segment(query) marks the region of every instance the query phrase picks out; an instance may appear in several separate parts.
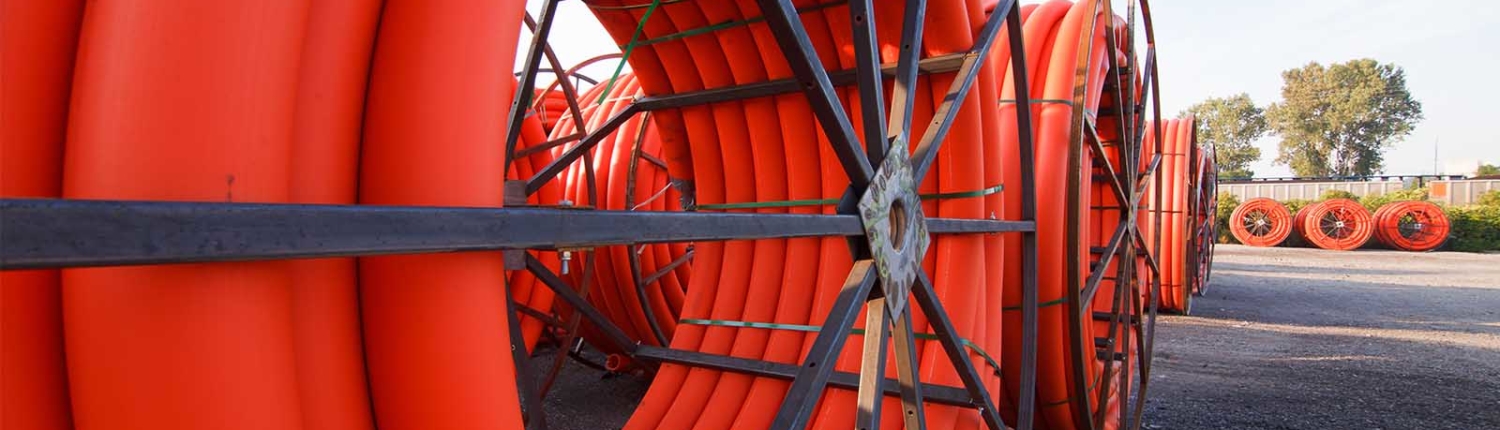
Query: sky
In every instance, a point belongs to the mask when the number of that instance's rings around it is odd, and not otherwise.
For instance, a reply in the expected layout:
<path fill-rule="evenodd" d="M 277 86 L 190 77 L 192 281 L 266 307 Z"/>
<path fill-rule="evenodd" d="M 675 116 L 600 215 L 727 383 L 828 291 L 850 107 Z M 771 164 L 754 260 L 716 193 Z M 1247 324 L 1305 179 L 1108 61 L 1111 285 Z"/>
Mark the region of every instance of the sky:
<path fill-rule="evenodd" d="M 1248 1 L 1210 0 L 1152 0 L 1161 75 L 1163 115 L 1173 116 L 1205 98 L 1230 96 L 1244 91 L 1261 107 L 1280 100 L 1281 72 L 1313 62 L 1328 64 L 1362 58 L 1397 64 L 1406 70 L 1409 91 L 1423 106 L 1425 117 L 1408 137 L 1397 143 L 1386 153 L 1384 174 L 1471 174 L 1480 162 L 1500 164 L 1500 139 L 1495 139 L 1495 123 L 1500 123 L 1500 97 L 1500 55 L 1492 44 L 1500 41 L 1500 2 L 1469 0 L 1422 2 L 1391 0 L 1270 0 Z M 562 63 L 571 64 L 596 55 L 619 51 L 581 2 L 562 2 L 552 41 Z M 1279 138 L 1272 134 L 1257 142 L 1263 158 L 1252 166 L 1258 177 L 1292 176 L 1288 167 L 1273 164 Z M 588 70 L 590 75 L 606 79 L 613 71 L 613 62 Z M 1125 1 L 1116 0 L 1116 9 L 1123 12 Z M 535 14 L 539 1 L 528 1 Z"/>

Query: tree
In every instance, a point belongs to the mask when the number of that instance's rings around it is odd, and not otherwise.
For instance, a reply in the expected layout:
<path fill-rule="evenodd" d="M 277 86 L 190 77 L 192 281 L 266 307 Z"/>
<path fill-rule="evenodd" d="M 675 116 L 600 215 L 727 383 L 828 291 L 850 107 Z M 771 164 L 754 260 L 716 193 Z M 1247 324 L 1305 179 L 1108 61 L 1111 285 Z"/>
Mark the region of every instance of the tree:
<path fill-rule="evenodd" d="M 1210 98 L 1190 107 L 1179 116 L 1194 115 L 1198 120 L 1198 132 L 1199 141 L 1212 145 L 1216 150 L 1219 175 L 1223 178 L 1251 178 L 1254 174 L 1249 165 L 1261 159 L 1261 151 L 1252 143 L 1265 134 L 1268 128 L 1263 110 L 1257 107 L 1247 93 L 1241 93 L 1227 98 Z"/>
<path fill-rule="evenodd" d="M 1475 176 L 1481 176 L 1500 175 L 1500 166 L 1489 164 L 1480 164 L 1476 171 Z"/>
<path fill-rule="evenodd" d="M 1370 58 L 1325 66 L 1314 62 L 1304 67 L 1283 72 L 1282 102 L 1270 106 L 1266 113 L 1271 129 L 1281 136 L 1277 163 L 1288 165 L 1298 176 L 1359 176 L 1375 174 L 1383 168 L 1383 152 L 1410 133 L 1416 123 L 1423 118 L 1422 107 L 1407 90 L 1404 70 L 1398 66 L 1378 63 Z"/>

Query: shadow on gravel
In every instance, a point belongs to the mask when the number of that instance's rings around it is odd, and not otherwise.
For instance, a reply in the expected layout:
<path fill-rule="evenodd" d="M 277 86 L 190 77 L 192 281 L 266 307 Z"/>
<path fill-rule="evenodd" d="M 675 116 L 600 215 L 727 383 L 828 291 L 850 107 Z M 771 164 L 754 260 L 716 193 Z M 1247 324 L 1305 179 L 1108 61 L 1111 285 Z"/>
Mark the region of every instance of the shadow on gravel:
<path fill-rule="evenodd" d="M 1147 429 L 1381 429 L 1404 428 L 1443 429 L 1500 429 L 1500 288 L 1427 286 L 1405 283 L 1413 276 L 1427 276 L 1421 269 L 1381 268 L 1341 268 L 1222 261 L 1216 263 L 1214 283 L 1207 296 L 1196 298 L 1191 316 L 1164 316 L 1158 332 L 1152 382 L 1147 405 Z"/>
<path fill-rule="evenodd" d="M 1413 330 L 1500 335 L 1500 288 L 1442 287 L 1344 280 L 1300 279 L 1290 280 L 1285 277 L 1250 275 L 1242 273 L 1223 273 L 1206 296 L 1195 298 L 1193 318 L 1227 319 L 1260 323 Z"/>
<path fill-rule="evenodd" d="M 1220 263 L 1215 263 L 1214 270 L 1291 274 L 1342 274 L 1347 273 L 1345 269 L 1330 267 L 1307 267 L 1288 265 L 1262 264 Z M 1412 275 L 1431 274 L 1427 271 L 1399 269 L 1376 269 L 1363 268 L 1352 270 L 1359 275 Z"/>

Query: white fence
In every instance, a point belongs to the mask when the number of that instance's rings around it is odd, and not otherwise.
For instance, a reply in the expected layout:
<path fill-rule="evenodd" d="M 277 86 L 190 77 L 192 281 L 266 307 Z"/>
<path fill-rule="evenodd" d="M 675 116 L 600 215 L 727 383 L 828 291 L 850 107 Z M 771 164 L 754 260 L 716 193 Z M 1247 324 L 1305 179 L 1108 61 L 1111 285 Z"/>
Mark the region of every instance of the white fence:
<path fill-rule="evenodd" d="M 1217 186 L 1219 191 L 1233 194 L 1243 201 L 1253 198 L 1271 198 L 1279 201 L 1296 200 L 1317 200 L 1326 190 L 1341 190 L 1351 192 L 1359 196 L 1383 194 L 1404 189 L 1406 185 L 1400 181 L 1380 181 L 1378 182 L 1262 182 L 1240 183 L 1222 183 Z"/>
<path fill-rule="evenodd" d="M 1474 203 L 1483 193 L 1494 190 L 1500 190 L 1500 180 L 1461 180 L 1457 181 L 1435 181 L 1429 184 L 1429 200 L 1459 206 Z"/>
<path fill-rule="evenodd" d="M 1217 190 L 1235 195 L 1242 201 L 1252 198 L 1265 197 L 1281 201 L 1292 200 L 1317 200 L 1326 190 L 1341 190 L 1350 192 L 1358 196 L 1379 195 L 1416 186 L 1412 181 L 1391 181 L 1341 182 L 1262 182 L 1220 183 Z M 1500 180 L 1431 180 L 1426 183 L 1429 190 L 1429 200 L 1459 206 L 1470 204 L 1477 200 L 1481 194 L 1493 190 L 1500 190 Z"/>

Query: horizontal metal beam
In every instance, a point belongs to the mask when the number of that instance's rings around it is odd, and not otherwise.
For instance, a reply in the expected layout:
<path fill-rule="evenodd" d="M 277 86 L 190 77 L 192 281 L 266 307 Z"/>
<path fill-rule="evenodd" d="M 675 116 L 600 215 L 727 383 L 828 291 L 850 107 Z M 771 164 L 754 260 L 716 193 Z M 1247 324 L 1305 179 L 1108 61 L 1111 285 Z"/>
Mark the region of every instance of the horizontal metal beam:
<path fill-rule="evenodd" d="M 970 234 L 1016 232 L 1028 232 L 1035 231 L 1035 221 L 1005 221 L 974 219 L 928 218 L 926 224 L 929 232 L 940 234 Z"/>
<path fill-rule="evenodd" d="M 633 358 L 685 365 L 791 381 L 800 369 L 798 365 L 781 363 L 652 346 L 640 345 Z M 968 393 L 962 388 L 926 383 L 921 384 L 923 400 L 939 404 L 964 407 L 973 407 L 974 403 L 970 399 Z M 859 374 L 835 371 L 830 378 L 827 385 L 854 390 L 859 386 Z M 888 396 L 900 396 L 900 381 L 888 378 L 881 383 L 883 392 Z"/>
<path fill-rule="evenodd" d="M 350 205 L 316 205 L 32 199 L 0 199 L 0 269 L 133 265 L 519 249 L 575 248 L 623 244 L 833 236 L 855 236 L 865 234 L 858 216 L 830 215 L 572 210 L 540 208 L 475 208 Z M 962 234 L 1030 230 L 1031 223 L 1007 221 L 929 219 L 930 232 Z"/>
<path fill-rule="evenodd" d="M 784 79 L 659 96 L 643 97 L 632 104 L 642 111 L 649 111 L 698 105 L 710 103 L 792 93 L 802 90 L 802 84 L 796 79 Z M 963 62 L 965 55 L 961 53 L 931 57 L 918 62 L 918 70 L 925 74 L 951 73 L 958 70 Z M 852 69 L 829 73 L 829 78 L 834 86 L 847 86 L 856 84 L 856 71 Z M 896 71 L 896 63 L 882 65 L 882 75 L 893 77 Z"/>

